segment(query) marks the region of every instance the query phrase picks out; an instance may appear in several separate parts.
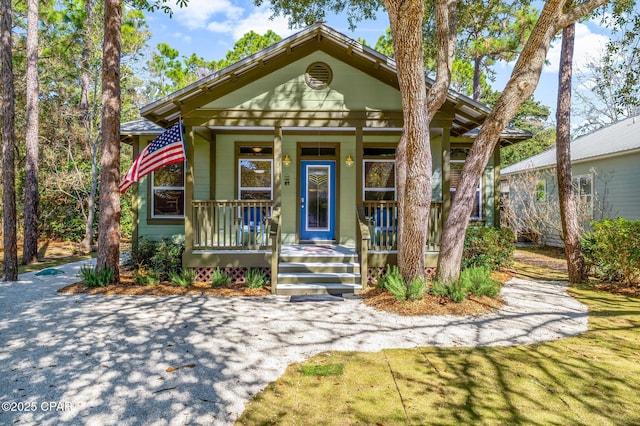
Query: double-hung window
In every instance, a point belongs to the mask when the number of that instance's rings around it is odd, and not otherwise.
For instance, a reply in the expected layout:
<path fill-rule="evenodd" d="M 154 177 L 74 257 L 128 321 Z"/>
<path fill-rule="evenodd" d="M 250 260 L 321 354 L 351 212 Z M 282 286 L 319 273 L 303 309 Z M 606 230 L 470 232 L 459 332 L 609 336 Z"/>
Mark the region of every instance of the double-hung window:
<path fill-rule="evenodd" d="M 184 218 L 185 210 L 184 162 L 167 165 L 151 173 L 151 188 L 152 218 Z"/>
<path fill-rule="evenodd" d="M 579 206 L 580 211 L 586 212 L 588 217 L 591 217 L 593 213 L 593 177 L 590 173 L 586 175 L 579 175 L 573 176 L 572 180 L 574 189 L 574 193 Z"/>
<path fill-rule="evenodd" d="M 456 189 L 459 183 L 461 176 L 465 160 L 450 160 L 450 191 L 451 199 L 454 200 Z M 481 185 L 482 179 L 480 179 L 477 186 L 475 194 L 473 208 L 470 216 L 471 220 L 482 220 L 482 187 Z"/>
<path fill-rule="evenodd" d="M 271 146 L 247 146 L 239 145 L 238 166 L 238 197 L 242 200 L 273 200 L 273 155 Z"/>
<path fill-rule="evenodd" d="M 363 182 L 364 182 L 363 195 L 365 201 L 380 201 L 382 200 L 391 201 L 396 199 L 395 176 L 395 160 L 381 160 L 364 159 L 363 175 L 364 173 Z"/>

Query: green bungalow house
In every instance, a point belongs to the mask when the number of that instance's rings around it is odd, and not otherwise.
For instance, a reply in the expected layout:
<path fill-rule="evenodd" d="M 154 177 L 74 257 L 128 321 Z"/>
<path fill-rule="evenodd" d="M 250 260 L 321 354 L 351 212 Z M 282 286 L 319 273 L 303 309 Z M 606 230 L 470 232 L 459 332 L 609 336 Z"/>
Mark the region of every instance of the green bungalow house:
<path fill-rule="evenodd" d="M 396 250 L 395 226 L 397 217 L 395 178 L 395 154 L 403 124 L 401 102 L 394 61 L 319 22 L 260 52 L 200 80 L 141 109 L 142 120 L 122 124 L 122 141 L 133 145 L 135 156 L 155 137 L 182 117 L 188 161 L 160 169 L 133 186 L 134 238 L 158 239 L 178 234 L 185 235 L 184 267 L 197 269 L 200 280 L 207 280 L 217 267 L 240 279 L 248 268 L 262 268 L 271 278 L 273 292 L 281 294 L 338 293 L 359 292 L 384 265 L 395 262 Z M 432 122 L 433 186 L 429 241 L 424 250 L 428 267 L 436 266 L 441 229 L 463 162 L 474 136 L 468 133 L 482 124 L 490 109 L 451 90 L 443 107 Z M 489 226 L 499 223 L 499 149 L 496 150 L 479 184 L 472 223 Z M 517 132 L 506 134 L 503 143 L 509 143 L 527 136 Z"/>

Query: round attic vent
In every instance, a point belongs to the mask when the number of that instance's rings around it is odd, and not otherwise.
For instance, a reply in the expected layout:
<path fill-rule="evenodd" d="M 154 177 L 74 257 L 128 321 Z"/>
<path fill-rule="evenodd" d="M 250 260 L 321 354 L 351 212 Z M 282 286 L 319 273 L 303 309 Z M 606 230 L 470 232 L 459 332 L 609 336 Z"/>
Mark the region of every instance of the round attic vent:
<path fill-rule="evenodd" d="M 330 68 L 326 63 L 317 62 L 310 65 L 307 69 L 305 73 L 305 79 L 306 83 L 310 88 L 315 89 L 323 89 L 327 87 L 331 82 L 332 78 L 332 72 Z"/>

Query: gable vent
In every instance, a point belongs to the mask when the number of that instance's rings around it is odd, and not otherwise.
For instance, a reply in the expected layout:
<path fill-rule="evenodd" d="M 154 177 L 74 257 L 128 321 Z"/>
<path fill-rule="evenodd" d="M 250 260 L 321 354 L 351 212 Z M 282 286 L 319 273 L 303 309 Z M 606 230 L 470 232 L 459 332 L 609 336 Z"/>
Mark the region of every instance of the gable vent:
<path fill-rule="evenodd" d="M 327 87 L 331 82 L 332 78 L 332 72 L 330 67 L 324 63 L 318 62 L 310 65 L 307 69 L 305 75 L 305 81 L 308 86 L 313 89 L 323 89 Z"/>

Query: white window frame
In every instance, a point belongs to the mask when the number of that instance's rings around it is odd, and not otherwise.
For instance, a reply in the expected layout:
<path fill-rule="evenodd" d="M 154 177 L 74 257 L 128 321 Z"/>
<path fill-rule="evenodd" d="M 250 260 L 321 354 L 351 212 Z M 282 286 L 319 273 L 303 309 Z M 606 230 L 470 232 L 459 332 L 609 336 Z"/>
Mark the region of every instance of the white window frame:
<path fill-rule="evenodd" d="M 151 219 L 184 219 L 186 214 L 180 215 L 173 215 L 155 214 L 155 197 L 154 195 L 156 190 L 169 190 L 182 191 L 183 205 L 186 213 L 186 198 L 185 182 L 186 178 L 185 173 L 186 163 L 185 165 L 183 161 L 182 175 L 183 173 L 183 186 L 155 186 L 155 171 L 151 173 L 150 177 L 151 179 L 150 185 L 151 191 Z"/>
<path fill-rule="evenodd" d="M 484 173 L 483 173 L 478 182 L 478 187 L 477 185 L 476 193 L 478 197 L 478 216 L 471 216 L 470 219 L 473 220 L 483 220 L 483 197 L 482 184 Z M 464 164 L 466 160 L 450 160 L 450 163 Z M 450 191 L 455 192 L 457 188 L 450 187 Z"/>
<path fill-rule="evenodd" d="M 362 184 L 363 182 L 362 195 L 363 201 L 366 201 L 366 192 L 391 192 L 391 188 L 393 191 L 393 201 L 397 200 L 397 188 L 394 186 L 393 188 L 387 187 L 366 187 L 366 163 L 369 162 L 381 163 L 385 162 L 390 163 L 394 163 L 394 182 L 397 182 L 397 167 L 395 159 L 382 159 L 369 158 L 363 159 L 362 176 Z"/>
<path fill-rule="evenodd" d="M 593 218 L 594 194 L 594 183 L 593 174 L 582 174 L 572 176 L 572 182 L 574 193 L 578 198 L 580 205 L 584 205 L 582 200 L 586 197 L 589 197 L 589 201 L 587 205 L 588 205 L 587 218 Z M 585 194 L 580 193 L 581 189 L 580 184 L 580 180 L 584 178 L 588 179 L 590 183 L 591 190 L 589 194 L 585 193 Z"/>
<path fill-rule="evenodd" d="M 267 188 L 268 187 L 243 187 L 241 182 L 242 172 L 242 167 L 241 163 L 244 161 L 252 161 L 257 162 L 257 161 L 270 163 L 270 186 L 268 189 L 270 192 L 270 199 L 268 200 L 273 200 L 274 184 L 273 162 L 273 158 L 255 157 L 238 157 L 238 174 L 237 178 L 238 186 L 238 193 L 237 191 L 238 200 L 242 200 L 242 191 L 267 191 Z"/>

